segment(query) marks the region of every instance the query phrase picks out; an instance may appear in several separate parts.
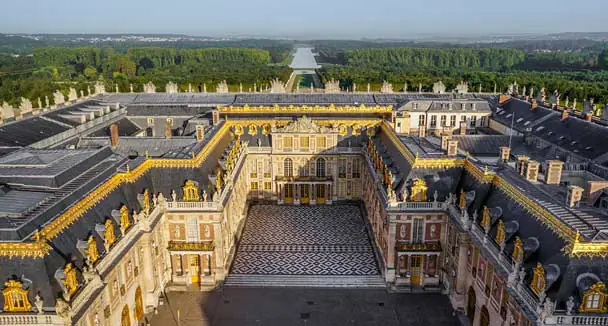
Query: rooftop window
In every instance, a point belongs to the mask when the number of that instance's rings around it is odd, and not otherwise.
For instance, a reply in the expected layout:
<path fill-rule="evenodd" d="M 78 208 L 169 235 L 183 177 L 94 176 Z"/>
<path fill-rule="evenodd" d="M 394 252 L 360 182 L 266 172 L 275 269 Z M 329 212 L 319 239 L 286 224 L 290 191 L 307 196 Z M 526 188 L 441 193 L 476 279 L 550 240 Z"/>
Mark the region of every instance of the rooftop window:
<path fill-rule="evenodd" d="M 524 124 L 524 126 L 526 126 L 530 124 L 530 121 L 526 121 Z"/>
<path fill-rule="evenodd" d="M 537 132 L 538 132 L 544 129 L 546 127 L 542 126 L 540 126 L 537 128 Z"/>
<path fill-rule="evenodd" d="M 518 121 L 516 122 L 521 123 L 519 122 L 523 121 L 523 118 L 520 118 L 516 120 Z"/>
<path fill-rule="evenodd" d="M 509 118 L 513 115 L 511 114 L 509 114 L 505 117 L 508 118 Z"/>

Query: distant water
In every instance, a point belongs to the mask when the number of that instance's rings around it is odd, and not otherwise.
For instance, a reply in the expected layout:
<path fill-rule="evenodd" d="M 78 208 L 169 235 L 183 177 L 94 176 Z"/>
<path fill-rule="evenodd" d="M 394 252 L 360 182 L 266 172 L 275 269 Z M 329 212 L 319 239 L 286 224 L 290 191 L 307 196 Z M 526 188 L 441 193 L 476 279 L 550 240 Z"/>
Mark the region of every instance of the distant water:
<path fill-rule="evenodd" d="M 293 60 L 289 68 L 296 69 L 316 69 L 320 68 L 316 61 L 311 48 L 299 47 L 301 48 L 297 48 L 295 53 L 293 56 Z"/>

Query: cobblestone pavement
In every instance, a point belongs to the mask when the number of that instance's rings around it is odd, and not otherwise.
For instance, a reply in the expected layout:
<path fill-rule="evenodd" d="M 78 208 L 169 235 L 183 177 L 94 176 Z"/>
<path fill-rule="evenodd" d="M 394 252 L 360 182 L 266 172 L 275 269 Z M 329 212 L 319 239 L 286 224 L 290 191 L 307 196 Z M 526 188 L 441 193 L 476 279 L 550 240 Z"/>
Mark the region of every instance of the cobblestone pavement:
<path fill-rule="evenodd" d="M 180 309 L 180 326 L 288 326 L 294 325 L 315 326 L 357 326 L 444 325 L 460 325 L 452 310 L 447 297 L 440 294 L 418 294 L 388 293 L 384 290 L 277 288 L 231 288 L 212 292 L 170 292 L 164 305 L 160 307 L 158 315 L 148 316 L 152 326 L 168 326 L 177 325 L 177 307 Z"/>
<path fill-rule="evenodd" d="M 365 225 L 358 206 L 351 205 L 319 206 L 295 206 L 255 205 L 250 208 L 242 238 L 230 273 L 237 274 L 286 275 L 378 275 L 378 268 L 374 258 L 373 249 L 365 229 Z"/>

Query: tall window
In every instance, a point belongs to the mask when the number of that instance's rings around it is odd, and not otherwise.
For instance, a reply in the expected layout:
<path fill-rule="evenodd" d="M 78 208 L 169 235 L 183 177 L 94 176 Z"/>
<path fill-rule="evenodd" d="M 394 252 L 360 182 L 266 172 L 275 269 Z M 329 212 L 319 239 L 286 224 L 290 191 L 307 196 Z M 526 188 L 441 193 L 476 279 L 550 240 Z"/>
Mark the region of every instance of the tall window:
<path fill-rule="evenodd" d="M 293 138 L 291 137 L 284 137 L 283 140 L 283 145 L 284 149 L 289 150 L 292 148 L 293 144 Z"/>
<path fill-rule="evenodd" d="M 353 166 L 352 177 L 355 178 L 360 178 L 360 173 L 361 163 L 359 159 L 357 158 L 356 157 L 353 161 Z"/>
<path fill-rule="evenodd" d="M 476 127 L 477 123 L 477 117 L 475 116 L 471 116 L 470 123 L 471 127 Z"/>
<path fill-rule="evenodd" d="M 300 149 L 304 151 L 308 151 L 309 147 L 309 137 L 307 136 L 304 136 L 300 137 Z"/>
<path fill-rule="evenodd" d="M 447 119 L 446 115 L 442 115 L 441 118 L 440 122 L 441 126 L 441 127 L 445 127 L 446 125 Z"/>
<path fill-rule="evenodd" d="M 299 167 L 299 176 L 308 176 L 309 174 L 309 167 L 308 162 L 304 161 Z"/>
<path fill-rule="evenodd" d="M 265 160 L 264 165 L 264 178 L 270 178 L 271 176 L 271 161 L 269 160 Z"/>
<path fill-rule="evenodd" d="M 317 147 L 322 149 L 326 148 L 326 137 L 324 136 L 319 136 L 318 138 L 317 136 L 317 141 L 316 145 Z"/>
<path fill-rule="evenodd" d="M 419 126 L 424 126 L 425 124 L 425 117 L 424 115 L 420 115 L 419 118 Z"/>
<path fill-rule="evenodd" d="M 318 158 L 316 164 L 316 176 L 319 177 L 325 177 L 325 159 L 321 158 Z"/>
<path fill-rule="evenodd" d="M 437 124 L 437 117 L 436 115 L 432 115 L 431 118 L 430 122 L 430 126 L 431 128 L 435 128 Z"/>
<path fill-rule="evenodd" d="M 454 127 L 456 124 L 456 115 L 451 115 L 450 120 L 450 126 Z"/>
<path fill-rule="evenodd" d="M 345 178 L 346 176 L 346 160 L 344 159 L 339 159 L 338 162 L 339 174 L 339 178 Z"/>
<path fill-rule="evenodd" d="M 422 243 L 423 241 L 423 235 L 424 219 L 422 218 L 416 218 L 414 219 L 413 228 L 413 243 Z"/>
<path fill-rule="evenodd" d="M 284 176 L 288 176 L 289 177 L 293 176 L 293 163 L 291 159 L 289 158 L 288 158 L 284 160 Z"/>
<path fill-rule="evenodd" d="M 195 241 L 199 240 L 199 231 L 198 222 L 196 218 L 192 218 L 188 220 L 187 231 L 187 240 L 190 241 Z"/>

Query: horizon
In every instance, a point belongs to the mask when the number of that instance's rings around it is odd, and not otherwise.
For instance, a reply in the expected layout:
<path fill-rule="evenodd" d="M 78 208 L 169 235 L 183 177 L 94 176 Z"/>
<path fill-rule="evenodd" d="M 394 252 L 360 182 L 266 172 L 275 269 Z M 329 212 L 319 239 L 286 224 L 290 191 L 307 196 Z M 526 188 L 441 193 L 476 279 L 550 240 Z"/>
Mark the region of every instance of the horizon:
<path fill-rule="evenodd" d="M 52 3 L 40 0 L 35 0 L 25 3 L 14 2 L 4 5 L 4 17 L 0 21 L 0 34 L 85 34 L 180 35 L 202 37 L 236 37 L 245 36 L 256 38 L 333 39 L 385 38 L 390 39 L 429 37 L 478 37 L 557 34 L 564 33 L 600 33 L 605 30 L 603 13 L 608 12 L 608 2 L 600 0 L 588 0 L 584 7 L 577 3 L 562 3 L 558 5 L 548 0 L 532 2 L 512 0 L 507 7 L 503 3 L 489 4 L 485 1 L 471 0 L 466 6 L 447 0 L 435 0 L 432 7 L 421 3 L 407 3 L 392 0 L 379 7 L 368 1 L 355 0 L 349 2 L 339 1 L 328 3 L 317 0 L 302 2 L 271 0 L 259 0 L 255 2 L 201 3 L 194 0 L 181 1 L 180 6 L 165 6 L 163 2 L 155 0 L 138 0 L 128 1 L 108 0 L 100 6 L 95 6 L 95 14 L 81 13 L 83 6 L 81 2 L 74 0 L 60 0 Z M 567 29 L 576 27 L 576 32 Z M 92 9 L 85 5 L 84 10 Z"/>

